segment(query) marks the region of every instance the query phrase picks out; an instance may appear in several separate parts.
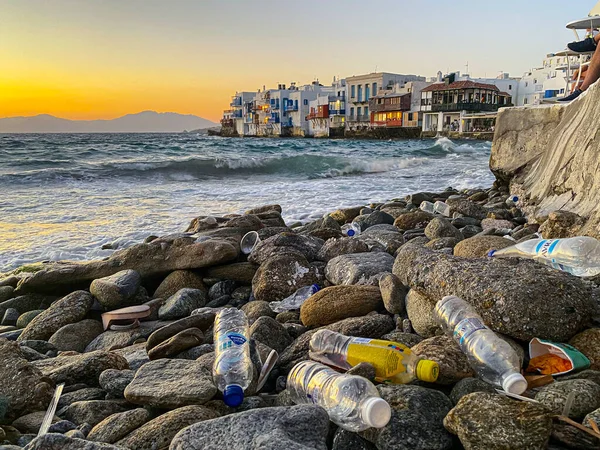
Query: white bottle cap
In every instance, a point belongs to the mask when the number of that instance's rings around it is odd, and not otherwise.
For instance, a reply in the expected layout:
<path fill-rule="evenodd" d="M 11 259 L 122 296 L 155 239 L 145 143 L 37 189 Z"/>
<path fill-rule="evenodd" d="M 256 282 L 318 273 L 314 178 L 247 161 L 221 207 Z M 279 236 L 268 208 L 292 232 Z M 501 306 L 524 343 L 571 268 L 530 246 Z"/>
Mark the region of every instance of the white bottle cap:
<path fill-rule="evenodd" d="M 361 409 L 362 417 L 366 424 L 375 428 L 381 428 L 387 425 L 391 417 L 391 409 L 388 403 L 380 397 L 372 397 L 365 400 Z"/>
<path fill-rule="evenodd" d="M 519 373 L 512 373 L 505 378 L 502 383 L 502 387 L 506 392 L 519 395 L 526 391 L 528 384 L 525 378 Z"/>

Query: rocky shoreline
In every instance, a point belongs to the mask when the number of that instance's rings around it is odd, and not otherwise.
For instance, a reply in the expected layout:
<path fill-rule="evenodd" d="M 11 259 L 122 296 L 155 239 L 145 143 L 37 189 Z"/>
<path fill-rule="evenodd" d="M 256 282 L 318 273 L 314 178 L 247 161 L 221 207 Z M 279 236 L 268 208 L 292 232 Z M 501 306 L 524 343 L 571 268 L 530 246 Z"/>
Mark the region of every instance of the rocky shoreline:
<path fill-rule="evenodd" d="M 553 212 L 538 223 L 507 202 L 508 188 L 497 184 L 489 189 L 416 193 L 384 203 L 339 209 L 312 223 L 287 226 L 277 204 L 251 209 L 242 215 L 194 219 L 185 232 L 159 237 L 153 236 L 102 261 L 31 264 L 0 278 L 0 450 L 19 449 L 241 449 L 395 450 L 600 448 L 587 418 L 600 422 L 600 366 L 599 289 L 595 280 L 584 280 L 529 260 L 487 258 L 487 252 L 542 235 L 546 238 L 570 236 L 580 217 L 567 212 Z M 320 327 L 358 337 L 387 339 L 409 346 L 416 354 L 439 363 L 440 375 L 436 383 L 415 382 L 408 385 L 378 385 L 379 394 L 392 406 L 392 419 L 386 427 L 354 433 L 335 427 L 323 409 L 312 405 L 292 405 L 285 389 L 285 377 L 295 364 L 308 358 L 308 342 Z M 590 369 L 559 377 L 549 384 L 526 391 L 535 402 L 520 401 L 498 394 L 494 387 L 478 379 L 454 339 L 443 335 L 433 317 L 433 305 L 445 295 L 457 295 L 475 306 L 488 326 L 511 342 L 526 366 L 528 341 L 534 337 L 571 344 L 591 360 Z M 226 407 L 210 376 L 214 357 L 212 328 L 216 312 L 225 305 L 243 309 L 251 324 L 251 346 L 255 377 L 240 408 Z M 134 329 L 103 331 L 101 313 L 134 305 L 148 305 L 151 313 Z M 273 312 L 267 302 L 282 300 L 302 286 L 316 284 L 325 288 L 308 299 L 299 311 Z M 66 383 L 49 434 L 35 438 L 56 385 Z M 280 359 L 260 391 L 256 384 L 262 363 L 273 348 Z M 453 219 L 419 210 L 422 201 L 443 201 L 451 208 Z M 247 258 L 240 252 L 240 238 L 249 231 L 257 231 L 261 241 Z M 363 230 L 358 237 L 344 237 L 340 226 L 353 221 Z M 370 378 L 370 372 L 357 367 L 356 372 Z"/>

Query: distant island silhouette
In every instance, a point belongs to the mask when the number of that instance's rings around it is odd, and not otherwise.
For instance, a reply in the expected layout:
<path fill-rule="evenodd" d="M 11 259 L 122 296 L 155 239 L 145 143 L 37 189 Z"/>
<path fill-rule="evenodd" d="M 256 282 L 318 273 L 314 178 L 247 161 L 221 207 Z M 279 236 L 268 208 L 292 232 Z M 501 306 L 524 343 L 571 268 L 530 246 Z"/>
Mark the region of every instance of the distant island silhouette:
<path fill-rule="evenodd" d="M 65 119 L 46 114 L 27 117 L 22 116 L 5 118 L 0 119 L 0 133 L 116 133 L 139 132 L 183 132 L 187 130 L 200 130 L 219 126 L 219 124 L 195 115 L 185 115 L 171 112 L 163 113 L 152 111 L 145 111 L 135 114 L 129 114 L 114 119 L 104 120 L 73 120 Z"/>

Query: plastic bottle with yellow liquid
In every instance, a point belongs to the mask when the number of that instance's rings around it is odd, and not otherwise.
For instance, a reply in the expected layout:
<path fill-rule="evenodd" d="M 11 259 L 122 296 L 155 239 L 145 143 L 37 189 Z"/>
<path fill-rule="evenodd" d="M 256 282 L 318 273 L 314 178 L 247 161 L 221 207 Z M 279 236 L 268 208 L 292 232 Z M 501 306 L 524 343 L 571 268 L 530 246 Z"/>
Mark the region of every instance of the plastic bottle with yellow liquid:
<path fill-rule="evenodd" d="M 360 338 L 347 336 L 328 330 L 319 330 L 311 337 L 309 355 L 311 359 L 332 366 L 347 370 L 362 362 L 367 362 L 373 365 L 376 371 L 376 381 L 384 383 L 407 384 L 417 379 L 428 382 L 436 382 L 439 372 L 439 368 L 436 362 L 419 358 L 407 347 L 399 343 L 382 340 Z"/>

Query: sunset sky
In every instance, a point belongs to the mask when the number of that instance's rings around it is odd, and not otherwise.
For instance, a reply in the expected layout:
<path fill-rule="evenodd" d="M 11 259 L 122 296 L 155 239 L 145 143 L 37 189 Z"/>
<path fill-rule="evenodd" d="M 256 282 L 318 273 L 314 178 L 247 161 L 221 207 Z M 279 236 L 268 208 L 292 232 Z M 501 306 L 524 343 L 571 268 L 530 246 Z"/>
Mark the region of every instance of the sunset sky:
<path fill-rule="evenodd" d="M 563 26 L 569 21 L 585 17 L 596 2 L 592 0 L 502 0 L 380 0 L 375 2 L 352 0 L 163 0 L 0 0 L 0 117 L 34 115 L 44 113 L 72 119 L 111 118 L 144 110 L 168 111 L 198 115 L 217 122 L 236 90 L 250 90 L 292 81 L 307 83 L 317 78 L 323 83 L 330 83 L 333 76 L 351 76 L 376 70 L 432 76 L 439 70 L 464 71 L 468 60 L 471 76 L 496 76 L 501 70 L 517 77 L 531 67 L 539 66 L 546 53 L 562 50 L 574 35 Z"/>

